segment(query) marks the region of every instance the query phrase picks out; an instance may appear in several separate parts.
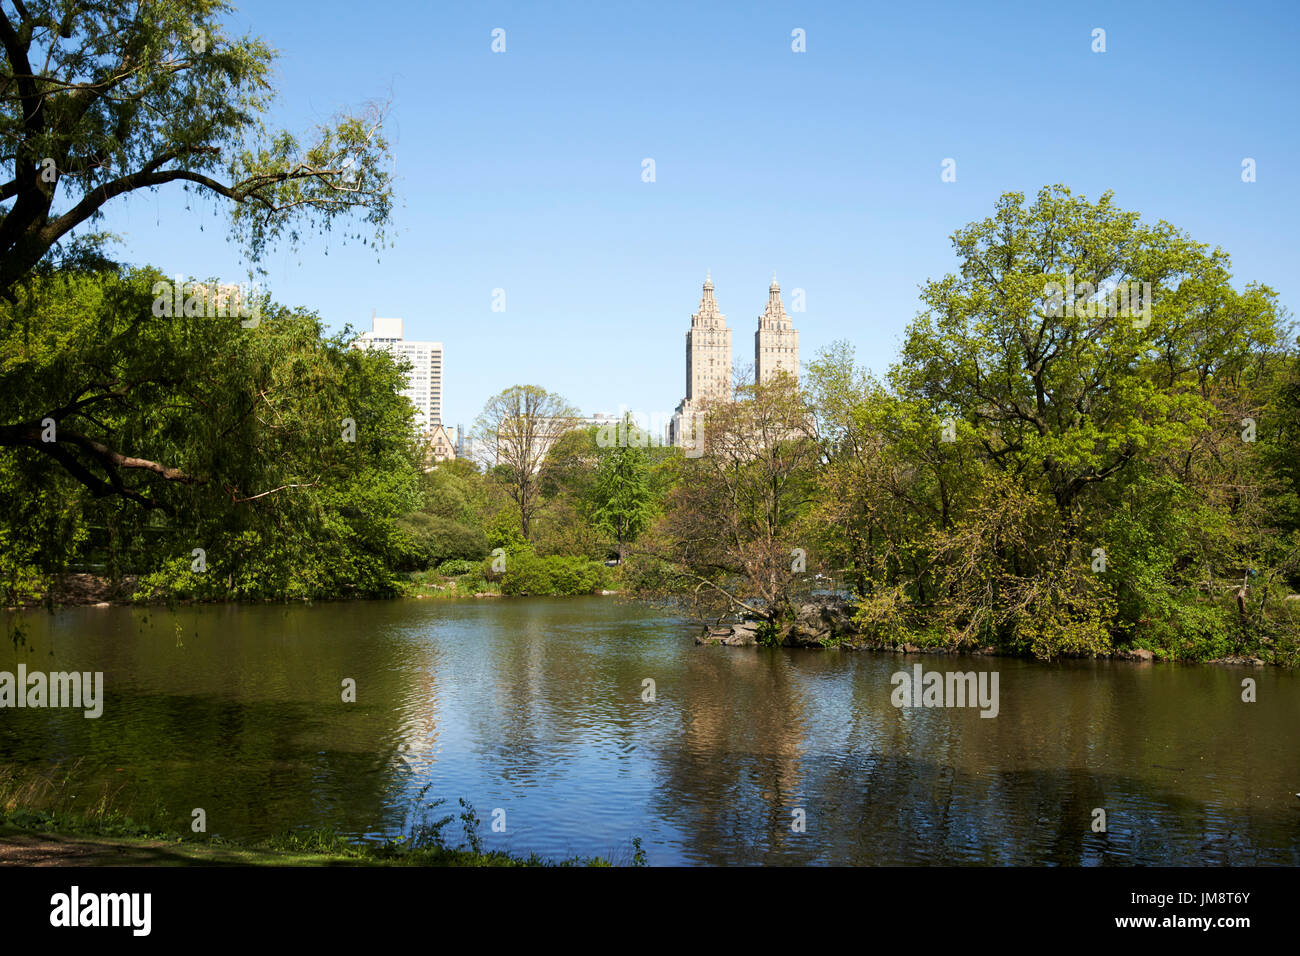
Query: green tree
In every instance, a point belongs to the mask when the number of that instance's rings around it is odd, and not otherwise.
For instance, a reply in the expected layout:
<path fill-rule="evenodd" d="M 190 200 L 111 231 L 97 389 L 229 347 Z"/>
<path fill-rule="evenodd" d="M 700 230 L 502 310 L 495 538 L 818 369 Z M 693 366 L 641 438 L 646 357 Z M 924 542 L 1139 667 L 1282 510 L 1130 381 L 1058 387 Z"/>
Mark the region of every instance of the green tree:
<path fill-rule="evenodd" d="M 281 238 L 296 244 L 303 228 L 327 228 L 356 213 L 381 241 L 392 203 L 390 156 L 383 130 L 384 111 L 376 106 L 319 127 L 307 143 L 265 124 L 271 101 L 272 51 L 259 38 L 227 36 L 222 20 L 233 8 L 219 0 L 167 0 L 133 5 L 95 0 L 26 0 L 0 12 L 0 42 L 6 55 L 0 69 L 0 241 L 0 296 L 12 298 L 14 287 L 78 226 L 99 218 L 106 204 L 123 195 L 176 183 L 231 206 L 233 235 L 256 261 Z M 83 236 L 81 252 L 101 245 L 104 235 Z"/>
<path fill-rule="evenodd" d="M 629 414 L 624 420 L 614 436 L 614 444 L 601 449 L 589 493 L 590 509 L 595 526 L 613 537 L 617 544 L 619 564 L 623 563 L 627 544 L 635 540 L 649 525 L 655 513 L 654 498 L 650 480 L 650 460 L 642 448 L 650 443 L 648 434 L 637 427 Z"/>
<path fill-rule="evenodd" d="M 47 575 L 83 555 L 81 542 L 103 555 L 111 573 L 143 573 L 145 592 L 184 592 L 199 596 L 310 596 L 392 590 L 391 561 L 402 540 L 393 520 L 417 505 L 418 471 L 411 437 L 413 408 L 398 392 L 405 382 L 388 354 L 350 349 L 348 331 L 327 338 L 316 315 L 265 302 L 261 325 L 244 329 L 238 319 L 158 317 L 149 310 L 156 270 L 86 273 L 65 271 L 25 283 L 15 304 L 0 303 L 0 389 L 11 415 L 37 429 L 0 451 L 0 479 L 35 510 L 7 513 L 5 535 L 34 557 L 32 545 L 42 540 L 38 573 Z M 26 560 L 7 574 L 13 587 L 34 573 Z M 204 550 L 206 569 L 192 572 L 194 548 Z M 51 540 L 55 520 L 64 524 L 66 541 Z M 130 457 L 114 451 L 122 446 L 138 450 Z"/>
<path fill-rule="evenodd" d="M 796 578 L 809 567 L 800 568 L 793 549 L 808 545 L 799 534 L 810 504 L 818 456 L 811 411 L 792 377 L 782 374 L 767 384 L 739 386 L 735 402 L 719 403 L 707 412 L 703 426 L 703 455 L 695 459 L 677 458 L 680 474 L 667 502 L 664 516 L 648 543 L 636 549 L 650 554 L 665 567 L 645 574 L 647 593 L 673 591 L 689 595 L 697 618 L 718 620 L 741 612 L 774 623 L 790 617 Z"/>
<path fill-rule="evenodd" d="M 578 412 L 561 396 L 534 384 L 507 388 L 488 400 L 475 425 L 476 436 L 489 451 L 495 463 L 493 471 L 499 478 L 501 486 L 514 504 L 523 538 L 531 541 L 531 524 L 545 504 L 540 473 L 549 451 L 578 421 Z"/>
<path fill-rule="evenodd" d="M 809 368 L 822 453 L 812 524 L 829 552 L 855 575 L 860 623 L 887 639 L 995 643 L 1044 655 L 1106 651 L 1114 639 L 1159 648 L 1174 656 L 1219 656 L 1250 638 L 1259 647 L 1282 637 L 1279 587 L 1296 566 L 1295 542 L 1286 533 L 1287 354 L 1282 317 L 1272 290 L 1260 284 L 1233 287 L 1228 257 L 1163 222 L 1149 226 L 1105 196 L 1093 203 L 1053 186 L 1028 204 L 1018 192 L 1002 196 L 994 215 L 954 234 L 959 270 L 923 287 L 923 310 L 909 329 L 900 359 L 882 385 L 858 370 L 843 345 L 827 351 Z"/>

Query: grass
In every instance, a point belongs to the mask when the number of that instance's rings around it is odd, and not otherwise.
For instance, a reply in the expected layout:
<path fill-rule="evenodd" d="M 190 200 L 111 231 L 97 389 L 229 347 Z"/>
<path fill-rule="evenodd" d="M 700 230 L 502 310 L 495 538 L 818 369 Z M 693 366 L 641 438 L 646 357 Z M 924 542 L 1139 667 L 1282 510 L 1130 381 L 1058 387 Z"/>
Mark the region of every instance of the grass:
<path fill-rule="evenodd" d="M 466 575 L 451 577 L 442 575 L 434 570 L 405 573 L 400 592 L 401 596 L 426 599 L 443 600 L 473 599 L 476 593 L 501 594 L 500 585 L 471 575 Z"/>
<path fill-rule="evenodd" d="M 291 866 L 425 866 L 448 867 L 611 866 L 603 858 L 573 859 L 553 863 L 534 854 L 525 858 L 502 853 L 443 846 L 416 846 L 397 841 L 381 844 L 359 844 L 324 829 L 296 832 L 265 841 L 250 843 L 200 835 L 153 832 L 152 828 L 134 825 L 127 818 L 115 820 L 23 809 L 0 817 L 0 863 L 59 863 L 71 865 L 144 865 L 157 866 L 222 865 Z"/>
<path fill-rule="evenodd" d="M 472 806 L 462 798 L 460 817 L 466 836 L 465 845 L 452 845 L 442 832 L 457 816 L 449 813 L 430 820 L 430 812 L 442 808 L 443 799 L 421 804 L 428 787 L 418 795 L 410 833 L 383 843 L 361 843 L 324 828 L 295 831 L 257 842 L 238 841 L 202 833 L 178 832 L 154 820 L 137 820 L 119 808 L 121 789 L 105 791 L 87 807 L 71 809 L 82 773 L 80 763 L 41 772 L 22 772 L 0 766 L 0 864 L 129 865 L 170 866 L 208 865 L 305 866 L 420 866 L 455 867 L 613 866 L 601 856 L 552 861 L 534 854 L 524 857 L 484 849 L 478 830 L 480 821 Z M 636 839 L 630 865 L 645 865 L 645 855 Z"/>

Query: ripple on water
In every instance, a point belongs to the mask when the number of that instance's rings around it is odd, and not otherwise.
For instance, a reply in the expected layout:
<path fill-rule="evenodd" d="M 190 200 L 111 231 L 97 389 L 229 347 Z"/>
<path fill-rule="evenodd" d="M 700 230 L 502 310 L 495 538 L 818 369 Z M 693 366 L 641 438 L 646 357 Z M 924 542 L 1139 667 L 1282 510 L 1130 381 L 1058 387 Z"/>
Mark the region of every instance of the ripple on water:
<path fill-rule="evenodd" d="M 1300 788 L 1300 679 L 1291 673 L 1262 673 L 1258 704 L 1240 706 L 1240 675 L 1229 668 L 1158 668 L 1089 661 L 1047 665 L 1003 659 L 952 659 L 925 663 L 930 669 L 998 670 L 1001 708 L 995 720 L 961 709 L 896 709 L 890 704 L 891 674 L 905 665 L 895 656 L 694 647 L 691 627 L 636 605 L 595 598 L 477 602 L 363 602 L 295 608 L 194 608 L 143 615 L 129 608 L 28 616 L 28 646 L 0 645 L 0 671 L 40 659 L 50 668 L 105 671 L 106 713 L 96 722 L 66 712 L 8 711 L 0 723 L 0 756 L 10 766 L 47 769 L 53 757 L 79 761 L 85 799 L 115 787 L 139 808 L 204 805 L 220 833 L 247 837 L 315 825 L 375 838 L 403 833 L 422 812 L 459 813 L 462 796 L 477 809 L 487 846 L 554 856 L 627 854 L 638 836 L 656 863 L 1028 864 L 1300 864 L 1295 791 Z M 342 679 L 356 680 L 357 703 L 341 702 Z M 490 832 L 492 810 L 506 811 L 507 833 Z M 1107 833 L 1091 830 L 1097 808 L 1107 811 Z M 790 830 L 796 810 L 807 817 L 806 833 Z M 654 680 L 654 701 L 644 699 L 645 680 Z"/>

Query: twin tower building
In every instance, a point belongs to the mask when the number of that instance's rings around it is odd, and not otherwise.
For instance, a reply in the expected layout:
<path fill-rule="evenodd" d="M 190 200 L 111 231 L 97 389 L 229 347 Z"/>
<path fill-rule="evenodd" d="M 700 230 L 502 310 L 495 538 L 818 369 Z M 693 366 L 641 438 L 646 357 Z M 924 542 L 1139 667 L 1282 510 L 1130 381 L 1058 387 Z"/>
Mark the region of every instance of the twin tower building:
<path fill-rule="evenodd" d="M 699 310 L 691 316 L 691 327 L 686 334 L 686 395 L 675 411 L 669 427 L 669 444 L 682 445 L 684 436 L 690 442 L 693 416 L 708 404 L 730 401 L 732 397 L 732 363 L 731 332 L 716 302 L 710 273 L 704 284 Z M 768 291 L 768 300 L 754 337 L 754 376 L 758 384 L 766 383 L 781 370 L 798 379 L 798 333 L 783 306 L 779 284 L 774 276 Z"/>

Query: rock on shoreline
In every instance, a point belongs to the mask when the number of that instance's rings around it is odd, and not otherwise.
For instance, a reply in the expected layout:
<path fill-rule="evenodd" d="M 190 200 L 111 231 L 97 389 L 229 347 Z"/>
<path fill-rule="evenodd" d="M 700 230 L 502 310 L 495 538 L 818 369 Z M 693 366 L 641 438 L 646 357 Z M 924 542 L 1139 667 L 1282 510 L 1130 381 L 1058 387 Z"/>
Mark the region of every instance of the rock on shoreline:
<path fill-rule="evenodd" d="M 843 649 L 908 654 L 945 655 L 1000 656 L 1006 653 L 993 646 L 978 647 L 920 646 L 910 643 L 893 644 L 866 636 L 853 620 L 854 607 L 846 602 L 806 603 L 798 609 L 794 621 L 781 625 L 778 646 L 812 648 L 839 647 Z M 731 624 L 705 625 L 695 639 L 695 645 L 739 647 L 757 646 L 761 621 L 747 620 Z M 1078 656 L 1143 663 L 1157 662 L 1157 655 L 1147 648 L 1116 648 L 1105 654 Z M 1257 656 L 1226 656 L 1205 663 L 1244 666 L 1266 666 L 1267 662 Z"/>
<path fill-rule="evenodd" d="M 853 622 L 851 608 L 845 604 L 827 603 L 813 604 L 801 605 L 794 621 L 781 627 L 780 645 L 790 647 L 823 647 L 837 638 L 856 635 L 860 632 Z M 758 643 L 757 633 L 763 622 L 749 620 L 736 623 L 705 627 L 695 640 L 697 645 L 754 646 Z"/>

